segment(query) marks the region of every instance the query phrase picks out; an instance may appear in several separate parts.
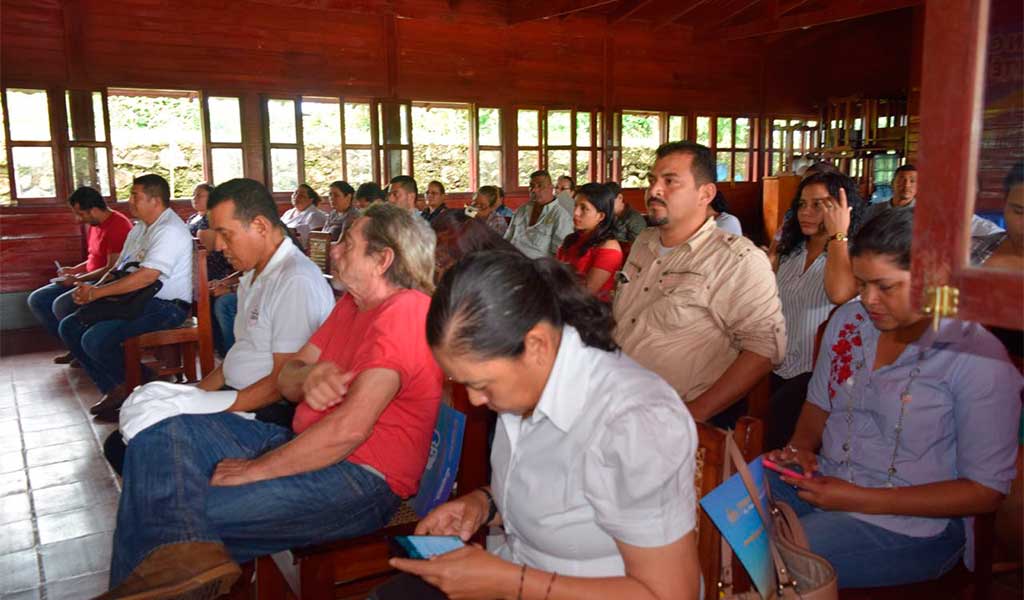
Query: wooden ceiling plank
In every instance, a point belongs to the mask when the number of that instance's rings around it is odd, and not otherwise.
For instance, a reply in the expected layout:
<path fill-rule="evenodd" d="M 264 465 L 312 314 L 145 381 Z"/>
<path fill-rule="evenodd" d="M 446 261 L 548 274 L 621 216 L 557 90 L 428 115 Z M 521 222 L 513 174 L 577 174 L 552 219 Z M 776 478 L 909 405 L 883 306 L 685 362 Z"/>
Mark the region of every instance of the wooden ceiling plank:
<path fill-rule="evenodd" d="M 707 37 L 729 40 L 746 39 L 771 34 L 810 28 L 828 24 L 870 16 L 876 14 L 922 5 L 924 0 L 839 0 L 830 8 L 804 13 L 780 17 L 776 19 L 768 18 L 741 25 L 720 29 L 712 29 L 706 33 Z"/>
<path fill-rule="evenodd" d="M 730 3 L 724 7 L 721 12 L 725 13 L 724 17 L 718 20 L 716 27 L 721 27 L 730 22 L 737 17 L 746 12 L 763 1 L 761 0 L 739 0 Z"/>
<path fill-rule="evenodd" d="M 711 0 L 693 0 L 693 2 L 681 10 L 671 16 L 658 27 L 661 28 L 675 23 L 698 8 L 708 3 Z"/>
<path fill-rule="evenodd" d="M 632 16 L 653 2 L 653 0 L 624 0 L 617 8 L 608 15 L 608 21 L 609 25 L 614 25 L 623 21 Z"/>
<path fill-rule="evenodd" d="M 778 16 L 783 16 L 798 9 L 799 8 L 813 1 L 814 0 L 790 0 L 787 2 L 780 1 L 778 7 Z"/>
<path fill-rule="evenodd" d="M 620 0 L 542 0 L 530 3 L 525 6 L 514 6 L 518 3 L 510 3 L 507 23 L 511 25 L 532 21 L 564 16 L 617 2 Z"/>

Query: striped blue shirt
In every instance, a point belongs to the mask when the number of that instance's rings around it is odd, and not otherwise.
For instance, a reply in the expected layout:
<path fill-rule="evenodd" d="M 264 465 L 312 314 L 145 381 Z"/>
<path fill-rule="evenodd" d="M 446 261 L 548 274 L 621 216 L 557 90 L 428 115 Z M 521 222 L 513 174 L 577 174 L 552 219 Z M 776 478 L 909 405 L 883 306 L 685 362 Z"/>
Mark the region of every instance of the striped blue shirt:
<path fill-rule="evenodd" d="M 825 265 L 827 256 L 825 252 L 820 253 L 809 267 L 804 271 L 807 254 L 806 243 L 800 248 L 781 258 L 776 278 L 787 334 L 787 351 L 783 361 L 774 371 L 777 376 L 787 379 L 812 371 L 813 367 L 815 337 L 819 326 L 824 322 L 835 305 L 828 299 L 824 286 Z"/>

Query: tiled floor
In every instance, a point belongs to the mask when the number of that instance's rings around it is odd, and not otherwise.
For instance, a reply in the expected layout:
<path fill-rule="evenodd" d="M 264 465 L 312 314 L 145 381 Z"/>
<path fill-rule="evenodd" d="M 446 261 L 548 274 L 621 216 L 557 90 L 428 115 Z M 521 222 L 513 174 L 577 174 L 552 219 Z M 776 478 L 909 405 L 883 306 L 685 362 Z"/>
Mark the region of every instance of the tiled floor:
<path fill-rule="evenodd" d="M 52 364 L 53 351 L 2 357 L 0 361 L 0 552 L 0 598 L 56 600 L 91 598 L 105 590 L 119 490 L 117 481 L 102 455 L 100 442 L 116 427 L 93 422 L 86 409 L 99 398 L 98 392 L 82 371 Z"/>

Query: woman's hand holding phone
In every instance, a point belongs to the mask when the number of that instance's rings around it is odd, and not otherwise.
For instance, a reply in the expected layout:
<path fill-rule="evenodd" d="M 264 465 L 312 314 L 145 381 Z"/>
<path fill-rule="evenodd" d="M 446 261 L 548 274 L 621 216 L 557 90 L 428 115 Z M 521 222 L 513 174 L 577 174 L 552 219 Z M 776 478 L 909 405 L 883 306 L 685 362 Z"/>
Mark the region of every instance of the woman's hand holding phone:
<path fill-rule="evenodd" d="M 793 463 L 799 466 L 805 477 L 813 477 L 818 470 L 818 464 L 816 454 L 807 450 L 795 448 L 793 445 L 786 446 L 786 447 L 769 452 L 764 458 L 778 465 L 783 466 Z"/>
<path fill-rule="evenodd" d="M 460 537 L 464 541 L 468 541 L 477 530 L 482 527 L 487 516 L 489 507 L 487 497 L 482 493 L 472 492 L 459 498 L 440 505 L 432 511 L 417 524 L 414 535 L 432 535 L 439 536 L 452 535 Z"/>

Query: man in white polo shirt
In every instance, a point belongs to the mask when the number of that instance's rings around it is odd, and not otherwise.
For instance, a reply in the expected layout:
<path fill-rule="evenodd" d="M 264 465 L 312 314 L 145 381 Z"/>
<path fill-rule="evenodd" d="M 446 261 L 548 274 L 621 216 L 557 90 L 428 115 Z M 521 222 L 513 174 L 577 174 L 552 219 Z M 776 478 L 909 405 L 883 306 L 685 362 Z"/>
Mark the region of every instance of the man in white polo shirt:
<path fill-rule="evenodd" d="M 189 315 L 193 294 L 192 238 L 187 226 L 170 207 L 170 190 L 167 181 L 159 175 L 147 174 L 134 179 L 129 199 L 130 212 L 139 220 L 128 235 L 114 268 L 131 270 L 127 276 L 108 283 L 94 284 L 78 284 L 73 295 L 74 302 L 81 306 L 109 297 L 115 297 L 141 290 L 159 282 L 159 291 L 141 308 L 141 313 L 117 315 L 117 309 L 101 321 L 83 320 L 78 310 L 63 319 L 58 327 L 59 334 L 71 352 L 81 363 L 104 397 L 89 410 L 105 421 L 116 421 L 116 411 L 127 395 L 124 386 L 124 355 L 122 344 L 126 339 L 150 332 L 178 326 Z"/>
<path fill-rule="evenodd" d="M 281 368 L 302 348 L 331 312 L 334 302 L 333 294 L 321 271 L 288 237 L 271 195 L 263 185 L 251 179 L 234 179 L 217 186 L 208 199 L 210 228 L 217 236 L 216 249 L 222 250 L 234 269 L 243 272 L 238 289 L 238 310 L 234 323 L 235 343 L 228 352 L 222 364 L 200 381 L 198 387 L 209 392 L 229 388 L 239 392 L 229 411 L 255 412 L 259 419 L 290 427 L 294 406 L 283 399 L 275 383 Z M 104 445 L 105 454 L 116 470 L 120 473 L 125 445 L 116 431 Z"/>

